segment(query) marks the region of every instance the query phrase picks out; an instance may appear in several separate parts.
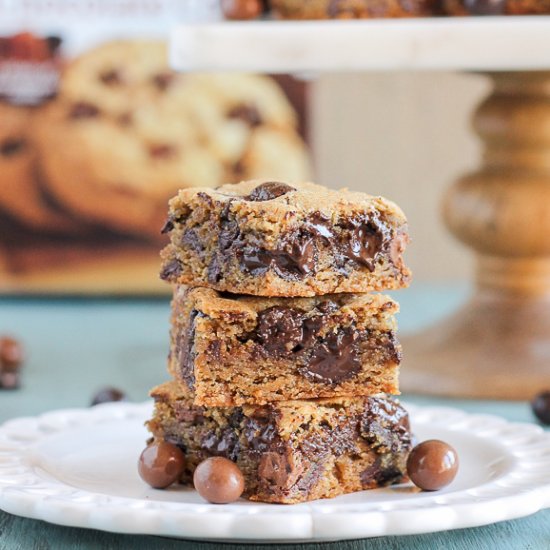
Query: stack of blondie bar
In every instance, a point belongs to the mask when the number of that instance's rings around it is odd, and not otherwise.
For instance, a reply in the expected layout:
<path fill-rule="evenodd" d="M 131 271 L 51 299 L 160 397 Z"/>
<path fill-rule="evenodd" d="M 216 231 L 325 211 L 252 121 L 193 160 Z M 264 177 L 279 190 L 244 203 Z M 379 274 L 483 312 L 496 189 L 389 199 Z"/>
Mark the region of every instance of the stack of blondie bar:
<path fill-rule="evenodd" d="M 186 467 L 182 482 L 189 482 L 198 463 L 211 456 L 223 456 L 235 462 L 244 475 L 246 498 L 265 502 L 296 503 L 380 486 L 402 480 L 411 443 L 407 412 L 389 395 L 398 394 L 398 372 L 401 355 L 394 316 L 399 306 L 390 298 L 373 292 L 407 286 L 411 275 L 401 258 L 408 239 L 405 216 L 396 205 L 384 199 L 346 190 L 334 191 L 311 183 L 293 184 L 253 181 L 213 188 L 184 189 L 171 202 L 165 231 L 170 233 L 170 243 L 163 252 L 162 278 L 174 284 L 169 371 L 173 380 L 152 390 L 156 408 L 148 426 L 154 438 L 176 444 L 185 453 Z"/>

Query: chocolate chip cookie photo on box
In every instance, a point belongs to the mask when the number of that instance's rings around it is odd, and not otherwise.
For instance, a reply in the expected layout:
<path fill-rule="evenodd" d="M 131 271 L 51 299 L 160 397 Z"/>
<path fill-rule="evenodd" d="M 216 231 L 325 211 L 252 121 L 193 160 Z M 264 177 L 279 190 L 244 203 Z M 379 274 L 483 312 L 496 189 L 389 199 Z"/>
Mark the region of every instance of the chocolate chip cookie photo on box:
<path fill-rule="evenodd" d="M 36 152 L 29 130 L 32 119 L 38 109 L 13 104 L 0 100 L 0 216 L 9 217 L 16 220 L 23 226 L 33 229 L 40 229 L 52 232 L 72 232 L 77 230 L 77 224 L 62 212 L 57 210 L 45 196 L 41 188 L 38 170 L 36 164 Z"/>
<path fill-rule="evenodd" d="M 70 62 L 62 74 L 58 97 L 41 111 L 32 128 L 39 148 L 39 163 L 50 193 L 66 208 L 83 219 L 95 222 L 121 233 L 157 239 L 164 219 L 166 202 L 178 189 L 198 186 L 215 187 L 227 181 L 266 176 L 291 180 L 308 178 L 310 170 L 307 149 L 298 134 L 295 113 L 281 89 L 268 77 L 245 75 L 186 75 L 169 72 L 166 47 L 163 42 L 146 40 L 125 40 L 103 44 Z"/>

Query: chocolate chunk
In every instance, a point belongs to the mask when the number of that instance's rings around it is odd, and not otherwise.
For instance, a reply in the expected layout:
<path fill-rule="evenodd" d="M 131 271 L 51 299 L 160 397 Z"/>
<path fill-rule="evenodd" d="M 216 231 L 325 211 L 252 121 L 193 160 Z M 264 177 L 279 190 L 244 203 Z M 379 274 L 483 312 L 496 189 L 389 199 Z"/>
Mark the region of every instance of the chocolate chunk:
<path fill-rule="evenodd" d="M 177 148 L 169 144 L 158 144 L 156 145 L 151 145 L 148 150 L 149 154 L 152 158 L 159 159 L 166 159 L 175 157 L 177 153 Z"/>
<path fill-rule="evenodd" d="M 153 488 L 162 489 L 167 487 L 180 479 L 185 469 L 185 454 L 175 445 L 165 441 L 150 444 L 141 454 L 138 463 L 138 472 L 141 478 Z"/>
<path fill-rule="evenodd" d="M 201 442 L 201 448 L 206 451 L 209 455 L 226 457 L 231 460 L 237 460 L 240 450 L 240 446 L 237 432 L 231 427 L 227 427 L 218 434 L 216 432 L 212 431 L 205 436 Z"/>
<path fill-rule="evenodd" d="M 166 234 L 171 232 L 174 228 L 174 221 L 170 218 L 168 218 L 165 222 L 161 230 L 161 234 Z"/>
<path fill-rule="evenodd" d="M 371 272 L 374 271 L 376 258 L 382 250 L 387 241 L 388 237 L 386 228 L 381 225 L 376 218 L 368 219 L 359 218 L 354 219 L 350 219 L 342 226 L 349 231 L 347 238 L 340 243 L 340 251 L 342 255 L 358 263 L 367 267 Z"/>
<path fill-rule="evenodd" d="M 365 488 L 371 487 L 374 485 L 385 485 L 393 483 L 403 478 L 403 471 L 400 470 L 396 464 L 392 463 L 390 458 L 390 463 L 385 466 L 384 467 L 383 462 L 388 462 L 388 460 L 383 461 L 382 457 L 378 456 L 371 465 L 361 472 L 360 476 L 361 482 Z"/>
<path fill-rule="evenodd" d="M 269 251 L 262 248 L 251 246 L 244 247 L 241 256 L 241 263 L 244 269 L 257 274 L 272 268 L 281 278 L 292 278 L 305 276 L 313 272 L 315 268 L 316 256 L 316 249 L 313 238 L 307 233 L 295 235 L 289 235 L 281 244 L 281 248 Z"/>
<path fill-rule="evenodd" d="M 300 443 L 300 448 L 304 455 L 313 461 L 331 454 L 337 457 L 347 453 L 357 452 L 356 441 L 358 434 L 358 418 L 342 416 L 339 420 L 337 425 L 333 426 L 321 420 L 320 429 L 314 430 L 303 439 Z"/>
<path fill-rule="evenodd" d="M 165 72 L 163 73 L 159 73 L 153 76 L 153 83 L 160 91 L 164 91 L 174 82 L 175 78 L 175 73 Z"/>
<path fill-rule="evenodd" d="M 329 219 L 322 215 L 321 213 L 317 212 L 311 216 L 307 222 L 308 227 L 310 231 L 318 236 L 327 239 L 330 243 L 335 237 L 334 230 L 331 223 Z"/>
<path fill-rule="evenodd" d="M 0 155 L 7 157 L 13 156 L 21 152 L 26 148 L 27 144 L 26 140 L 22 138 L 9 138 L 0 143 Z"/>
<path fill-rule="evenodd" d="M 295 347 L 302 343 L 304 335 L 303 330 L 303 325 L 304 315 L 302 311 L 294 308 L 279 306 L 274 306 L 259 313 L 256 332 L 258 340 L 267 352 L 272 355 L 285 355 L 291 353 Z"/>
<path fill-rule="evenodd" d="M 469 13 L 473 15 L 489 16 L 492 15 L 503 15 L 506 11 L 507 0 L 464 0 L 464 6 Z"/>
<path fill-rule="evenodd" d="M 116 388 L 112 387 L 105 387 L 98 391 L 92 399 L 91 406 L 95 406 L 99 404 L 107 403 L 111 402 L 126 401 L 127 399 L 126 394 L 120 390 Z"/>
<path fill-rule="evenodd" d="M 438 490 L 450 484 L 456 476 L 458 469 L 458 456 L 454 448 L 448 444 L 439 440 L 428 440 L 419 444 L 410 452 L 407 462 L 407 472 L 412 482 L 420 488 L 427 491 L 431 491 Z"/>
<path fill-rule="evenodd" d="M 183 234 L 181 241 L 183 246 L 192 248 L 195 251 L 200 253 L 204 251 L 205 247 L 196 230 L 194 229 L 186 229 Z"/>
<path fill-rule="evenodd" d="M 186 382 L 189 388 L 193 389 L 195 382 L 194 368 L 195 352 L 194 340 L 195 338 L 195 322 L 197 317 L 202 314 L 193 308 L 189 316 L 189 323 L 186 329 L 179 334 L 176 339 L 176 352 L 182 377 Z"/>
<path fill-rule="evenodd" d="M 276 426 L 273 419 L 269 418 L 269 411 L 262 415 L 262 411 L 258 411 L 256 415 L 245 418 L 242 427 L 242 433 L 247 443 L 247 451 L 253 454 L 261 454 L 270 451 L 276 451 L 281 449 L 283 444 L 278 435 Z"/>
<path fill-rule="evenodd" d="M 323 341 L 316 343 L 305 365 L 299 368 L 299 372 L 308 379 L 318 382 L 337 384 L 354 376 L 361 370 L 361 364 L 359 356 L 358 337 L 357 331 L 347 328 L 326 336 Z"/>
<path fill-rule="evenodd" d="M 394 453 L 401 452 L 409 448 L 411 443 L 409 420 L 407 412 L 396 402 L 386 399 L 372 397 L 368 401 L 361 421 L 360 430 L 361 435 L 377 453 L 385 453 L 389 452 Z"/>
<path fill-rule="evenodd" d="M 540 422 L 546 425 L 550 425 L 550 391 L 546 391 L 540 393 L 535 397 L 531 403 L 532 410 L 534 414 Z"/>
<path fill-rule="evenodd" d="M 288 455 L 275 452 L 266 452 L 261 456 L 258 468 L 258 475 L 261 484 L 267 488 L 271 487 L 272 489 L 276 487 L 279 490 L 287 488 L 293 485 L 302 471 L 290 464 Z"/>
<path fill-rule="evenodd" d="M 262 118 L 258 110 L 254 105 L 250 104 L 239 104 L 231 109 L 227 114 L 227 117 L 231 119 L 238 119 L 244 122 L 253 128 L 258 126 L 262 124 Z"/>
<path fill-rule="evenodd" d="M 193 481 L 195 488 L 202 498 L 211 503 L 218 504 L 223 504 L 232 502 L 238 499 L 242 494 L 244 490 L 244 478 L 242 473 L 235 463 L 225 458 L 221 457 L 210 457 L 199 464 L 196 469 L 193 476 Z"/>
<path fill-rule="evenodd" d="M 120 72 L 116 69 L 113 69 L 102 72 L 99 76 L 99 79 L 105 84 L 109 86 L 116 86 L 122 84 L 123 80 Z"/>
<path fill-rule="evenodd" d="M 245 199 L 250 201 L 254 201 L 258 202 L 271 200 L 296 190 L 296 189 L 284 183 L 274 182 L 266 182 L 256 187 L 255 187 Z"/>
<path fill-rule="evenodd" d="M 161 279 L 169 281 L 173 280 L 180 276 L 183 271 L 183 267 L 180 261 L 175 258 L 163 266 L 160 276 Z"/>
<path fill-rule="evenodd" d="M 92 104 L 84 102 L 76 102 L 71 108 L 69 112 L 69 118 L 74 119 L 79 119 L 96 118 L 100 113 L 100 109 L 96 106 Z"/>

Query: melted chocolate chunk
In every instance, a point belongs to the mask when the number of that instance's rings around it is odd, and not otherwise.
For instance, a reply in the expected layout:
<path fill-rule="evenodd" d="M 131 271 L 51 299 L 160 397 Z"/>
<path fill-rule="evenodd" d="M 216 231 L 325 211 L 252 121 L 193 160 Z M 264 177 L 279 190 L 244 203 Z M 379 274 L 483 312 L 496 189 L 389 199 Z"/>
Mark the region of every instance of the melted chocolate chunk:
<path fill-rule="evenodd" d="M 255 105 L 249 104 L 239 104 L 231 109 L 227 114 L 227 117 L 231 119 L 237 119 L 241 120 L 247 124 L 251 127 L 256 127 L 262 124 L 263 120 L 258 110 Z"/>
<path fill-rule="evenodd" d="M 122 85 L 123 81 L 121 74 L 117 69 L 107 70 L 103 72 L 99 75 L 99 79 L 105 84 L 109 86 L 113 86 Z"/>
<path fill-rule="evenodd" d="M 315 269 L 316 257 L 316 249 L 313 238 L 306 233 L 296 235 L 287 237 L 281 244 L 281 248 L 269 251 L 259 247 L 250 246 L 245 246 L 242 251 L 241 262 L 243 268 L 254 274 L 259 274 L 272 268 L 280 277 L 285 278 L 302 277 L 312 273 Z"/>
<path fill-rule="evenodd" d="M 265 182 L 252 190 L 248 196 L 244 197 L 245 200 L 258 202 L 271 200 L 296 190 L 296 189 L 284 183 L 276 182 Z"/>
<path fill-rule="evenodd" d="M 275 306 L 262 311 L 258 316 L 258 325 L 256 331 L 258 340 L 266 351 L 272 355 L 285 355 L 290 353 L 298 346 L 303 343 L 304 337 L 303 323 L 304 317 L 303 312 L 294 308 L 290 308 L 281 306 Z"/>
<path fill-rule="evenodd" d="M 160 91 L 165 91 L 173 83 L 175 79 L 175 74 L 168 72 L 160 73 L 154 76 L 152 80 L 154 84 Z"/>
<path fill-rule="evenodd" d="M 503 15 L 506 11 L 507 0 L 465 0 L 464 6 L 469 13 L 475 15 L 483 15 L 487 16 L 492 15 Z"/>
<path fill-rule="evenodd" d="M 183 267 L 180 261 L 176 258 L 164 265 L 160 274 L 160 279 L 169 281 L 173 280 L 180 276 L 183 271 Z"/>
<path fill-rule="evenodd" d="M 92 104 L 84 102 L 76 102 L 71 108 L 69 112 L 69 119 L 80 119 L 95 118 L 100 115 L 100 109 L 96 106 Z"/>
<path fill-rule="evenodd" d="M 376 258 L 382 250 L 388 239 L 388 231 L 376 218 L 368 219 L 359 217 L 357 218 L 348 220 L 343 227 L 349 231 L 347 238 L 340 242 L 340 253 L 345 257 L 367 267 L 371 272 L 374 271 Z"/>
<path fill-rule="evenodd" d="M 195 382 L 194 368 L 195 352 L 194 340 L 195 336 L 195 320 L 201 313 L 193 308 L 189 316 L 189 324 L 186 330 L 182 331 L 177 337 L 176 346 L 176 351 L 181 374 L 189 388 L 193 389 Z"/>
<path fill-rule="evenodd" d="M 26 148 L 27 144 L 26 140 L 22 138 L 9 138 L 0 143 L 0 155 L 6 157 L 10 157 L 15 155 L 21 152 Z"/>
<path fill-rule="evenodd" d="M 361 422 L 360 429 L 360 434 L 377 453 L 397 453 L 410 448 L 411 442 L 409 420 L 407 412 L 397 403 L 388 399 L 378 398 L 373 397 L 368 400 Z"/>
<path fill-rule="evenodd" d="M 374 484 L 379 485 L 387 485 L 399 480 L 403 477 L 403 471 L 398 468 L 398 466 L 390 462 L 388 465 L 384 466 L 381 457 L 377 457 L 373 463 L 360 473 L 360 478 L 364 487 L 369 487 Z"/>
<path fill-rule="evenodd" d="M 312 233 L 316 234 L 317 236 L 325 238 L 329 243 L 333 239 L 335 239 L 335 236 L 333 228 L 329 219 L 323 216 L 321 213 L 317 212 L 311 216 L 307 223 L 308 227 Z"/>

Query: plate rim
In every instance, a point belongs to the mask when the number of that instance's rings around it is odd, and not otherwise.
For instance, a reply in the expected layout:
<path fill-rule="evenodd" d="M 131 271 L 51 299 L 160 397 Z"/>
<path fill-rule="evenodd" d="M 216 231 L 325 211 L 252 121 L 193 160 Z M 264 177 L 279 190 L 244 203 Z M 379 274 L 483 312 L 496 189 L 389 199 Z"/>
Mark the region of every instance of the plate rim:
<path fill-rule="evenodd" d="M 448 406 L 422 406 L 404 403 L 415 423 L 436 425 L 492 441 L 498 436 L 498 443 L 506 447 L 513 458 L 513 465 L 506 473 L 477 487 L 444 494 L 435 493 L 415 501 L 392 501 L 383 509 L 384 504 L 366 509 L 361 503 L 337 503 L 322 510 L 306 504 L 287 506 L 252 503 L 230 508 L 215 505 L 159 501 L 112 495 L 75 488 L 57 480 L 46 479 L 32 464 L 32 448 L 41 441 L 64 431 L 111 421 L 144 420 L 150 413 L 153 404 L 150 400 L 140 404 L 124 402 L 109 403 L 86 409 L 60 409 L 34 416 L 15 418 L 0 425 L 0 509 L 13 514 L 56 524 L 130 534 L 146 534 L 219 541 L 278 542 L 305 542 L 353 539 L 389 535 L 417 534 L 484 525 L 526 516 L 550 506 L 550 433 L 535 424 L 508 421 L 496 415 L 470 413 Z M 285 516 L 285 525 L 282 530 L 275 520 Z M 248 521 L 253 513 L 255 522 Z M 202 515 L 208 521 L 198 521 Z"/>

